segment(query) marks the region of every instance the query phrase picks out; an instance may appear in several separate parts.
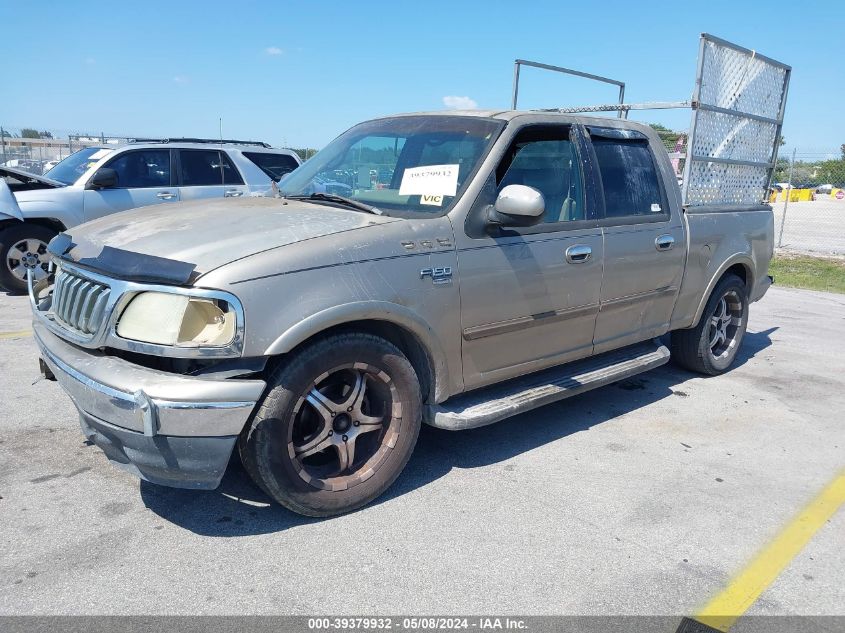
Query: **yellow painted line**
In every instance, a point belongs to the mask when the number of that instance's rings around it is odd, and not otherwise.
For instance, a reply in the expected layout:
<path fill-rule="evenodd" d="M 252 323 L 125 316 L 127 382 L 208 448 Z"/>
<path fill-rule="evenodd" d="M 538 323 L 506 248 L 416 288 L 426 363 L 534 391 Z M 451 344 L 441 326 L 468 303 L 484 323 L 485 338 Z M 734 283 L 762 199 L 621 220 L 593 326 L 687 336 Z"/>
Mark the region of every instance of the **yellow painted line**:
<path fill-rule="evenodd" d="M 4 332 L 0 332 L 0 340 L 7 339 L 11 339 L 27 337 L 33 334 L 32 330 L 22 330 L 20 331 Z"/>
<path fill-rule="evenodd" d="M 769 545 L 765 547 L 727 587 L 715 597 L 695 616 L 695 620 L 720 631 L 728 631 L 735 622 L 758 598 L 792 560 L 806 545 L 814 535 L 835 513 L 845 502 L 845 470 L 843 470 L 806 508 L 791 521 Z"/>

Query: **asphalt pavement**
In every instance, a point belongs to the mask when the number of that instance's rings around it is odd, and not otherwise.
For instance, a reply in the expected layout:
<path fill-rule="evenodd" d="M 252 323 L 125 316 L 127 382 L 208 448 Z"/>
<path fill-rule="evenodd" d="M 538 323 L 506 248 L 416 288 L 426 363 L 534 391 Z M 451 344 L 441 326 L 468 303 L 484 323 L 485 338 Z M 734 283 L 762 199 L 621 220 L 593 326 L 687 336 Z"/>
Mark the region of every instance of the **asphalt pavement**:
<path fill-rule="evenodd" d="M 845 467 L 845 296 L 776 288 L 751 309 L 749 330 L 736 367 L 725 376 L 706 378 L 669 366 L 485 428 L 455 433 L 424 427 L 412 461 L 395 485 L 379 501 L 353 514 L 326 520 L 305 519 L 270 503 L 234 461 L 217 491 L 198 492 L 163 488 L 140 481 L 110 465 L 98 448 L 85 444 L 72 404 L 56 383 L 40 379 L 26 298 L 0 295 L 0 614 L 650 614 L 692 614 L 718 592 Z M 749 614 L 845 614 L 845 510 L 839 509 L 755 602 Z"/>

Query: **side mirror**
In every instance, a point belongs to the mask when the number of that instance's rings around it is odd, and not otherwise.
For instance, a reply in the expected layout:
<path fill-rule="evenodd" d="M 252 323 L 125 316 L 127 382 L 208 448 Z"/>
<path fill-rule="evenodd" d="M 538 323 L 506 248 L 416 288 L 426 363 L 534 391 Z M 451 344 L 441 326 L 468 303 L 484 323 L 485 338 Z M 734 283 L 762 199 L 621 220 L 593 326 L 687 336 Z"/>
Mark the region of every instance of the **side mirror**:
<path fill-rule="evenodd" d="M 490 224 L 502 226 L 528 226 L 538 223 L 545 210 L 545 203 L 542 193 L 529 186 L 515 184 L 504 187 L 498 195 L 495 203 L 488 213 L 488 220 Z"/>
<path fill-rule="evenodd" d="M 94 173 L 94 174 L 86 187 L 88 189 L 100 189 L 116 187 L 118 183 L 118 176 L 116 170 L 109 168 L 101 168 Z"/>

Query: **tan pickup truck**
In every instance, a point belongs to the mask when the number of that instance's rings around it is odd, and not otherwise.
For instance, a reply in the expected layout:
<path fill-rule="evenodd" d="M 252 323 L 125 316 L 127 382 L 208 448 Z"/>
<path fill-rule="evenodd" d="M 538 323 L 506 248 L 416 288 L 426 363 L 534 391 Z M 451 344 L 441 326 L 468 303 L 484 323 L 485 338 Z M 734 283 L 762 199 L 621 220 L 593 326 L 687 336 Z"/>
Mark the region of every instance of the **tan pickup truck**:
<path fill-rule="evenodd" d="M 650 127 L 625 120 L 549 112 L 507 110 L 413 114 L 371 120 L 351 128 L 281 182 L 278 197 L 180 203 L 117 214 L 69 230 L 51 241 L 52 275 L 31 285 L 35 332 L 46 374 L 56 377 L 79 408 L 83 432 L 116 463 L 153 483 L 192 488 L 216 488 L 236 447 L 249 474 L 274 500 L 303 515 L 326 516 L 357 508 L 378 496 L 396 479 L 411 455 L 422 422 L 455 430 L 484 425 L 659 366 L 672 357 L 689 369 L 712 375 L 728 370 L 744 338 L 750 305 L 766 293 L 773 240 L 772 208 L 763 204 L 781 126 L 767 111 L 738 112 L 769 128 L 761 158 L 704 154 L 692 137 L 684 175 L 684 193 L 662 142 Z M 748 129 L 735 126 L 722 148 L 747 148 Z M 706 125 L 701 113 L 740 117 L 712 110 L 696 105 L 700 130 Z M 668 349 L 658 338 L 672 332 Z"/>

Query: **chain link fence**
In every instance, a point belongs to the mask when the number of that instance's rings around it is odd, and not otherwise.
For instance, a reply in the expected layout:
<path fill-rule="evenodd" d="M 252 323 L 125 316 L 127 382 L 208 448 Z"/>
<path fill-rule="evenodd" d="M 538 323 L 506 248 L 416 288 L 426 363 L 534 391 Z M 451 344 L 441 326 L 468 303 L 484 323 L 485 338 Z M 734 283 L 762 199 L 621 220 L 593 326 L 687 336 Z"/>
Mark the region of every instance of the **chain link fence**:
<path fill-rule="evenodd" d="M 773 208 L 775 216 L 776 247 L 802 253 L 825 255 L 845 255 L 845 146 L 827 151 L 804 151 L 798 147 L 778 160 L 769 201 Z"/>
<path fill-rule="evenodd" d="M 82 148 L 94 146 L 117 146 L 134 137 L 127 135 L 86 134 L 55 130 L 39 130 L 28 128 L 7 127 L 0 125 L 0 165 L 19 169 L 37 175 L 43 175 L 58 162 Z"/>

